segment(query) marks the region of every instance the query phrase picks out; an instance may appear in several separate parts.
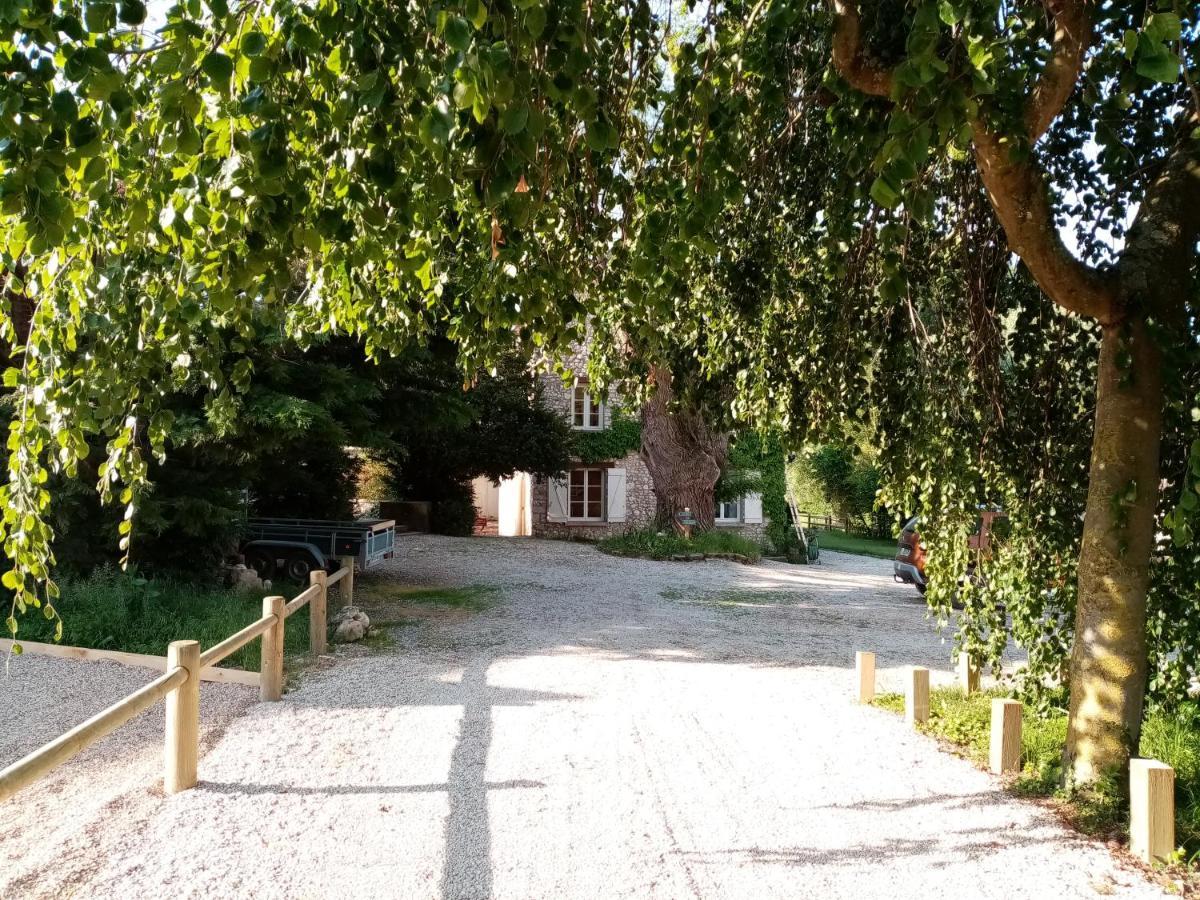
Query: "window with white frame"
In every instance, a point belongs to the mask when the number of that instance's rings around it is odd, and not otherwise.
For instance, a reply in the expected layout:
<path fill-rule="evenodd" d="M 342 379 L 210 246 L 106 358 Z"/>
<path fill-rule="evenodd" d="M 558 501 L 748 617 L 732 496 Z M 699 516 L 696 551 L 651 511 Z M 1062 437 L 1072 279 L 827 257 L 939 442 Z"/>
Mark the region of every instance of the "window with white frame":
<path fill-rule="evenodd" d="M 715 518 L 718 523 L 736 523 L 741 521 L 741 500 L 732 500 L 720 502 L 716 504 Z"/>
<path fill-rule="evenodd" d="M 573 425 L 574 429 L 591 430 L 600 430 L 603 426 L 603 401 L 589 392 L 586 384 L 580 384 L 575 386 L 573 393 Z"/>
<path fill-rule="evenodd" d="M 580 468 L 569 471 L 569 484 L 568 517 L 572 519 L 598 521 L 603 521 L 603 494 L 604 470 L 600 468 Z"/>

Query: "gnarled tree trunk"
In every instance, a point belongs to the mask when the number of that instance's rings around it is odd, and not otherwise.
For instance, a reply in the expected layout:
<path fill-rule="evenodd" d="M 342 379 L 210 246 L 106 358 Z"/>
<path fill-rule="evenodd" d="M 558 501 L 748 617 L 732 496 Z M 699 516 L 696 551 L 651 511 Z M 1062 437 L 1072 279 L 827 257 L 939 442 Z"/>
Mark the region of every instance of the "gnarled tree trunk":
<path fill-rule="evenodd" d="M 680 531 L 679 514 L 688 509 L 696 521 L 696 531 L 711 530 L 715 520 L 714 488 L 726 465 L 728 450 L 728 435 L 713 429 L 702 414 L 686 408 L 672 408 L 674 393 L 671 373 L 658 365 L 651 369 L 652 396 L 641 412 L 642 434 L 641 455 L 653 480 L 660 526 Z"/>

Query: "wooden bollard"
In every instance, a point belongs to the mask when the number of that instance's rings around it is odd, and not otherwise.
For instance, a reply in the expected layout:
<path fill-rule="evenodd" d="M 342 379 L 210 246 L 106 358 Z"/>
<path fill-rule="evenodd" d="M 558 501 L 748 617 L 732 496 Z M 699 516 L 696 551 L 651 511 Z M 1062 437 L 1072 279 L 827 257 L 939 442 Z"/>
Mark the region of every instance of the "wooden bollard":
<path fill-rule="evenodd" d="M 1130 851 L 1145 863 L 1169 859 L 1175 850 L 1175 772 L 1169 765 L 1153 759 L 1132 759 L 1130 763 Z"/>
<path fill-rule="evenodd" d="M 858 651 L 856 655 L 856 666 L 858 689 L 858 703 L 869 703 L 875 698 L 876 660 L 874 652 Z"/>
<path fill-rule="evenodd" d="M 341 580 L 339 589 L 341 602 L 342 607 L 353 605 L 354 580 L 354 570 L 356 557 L 348 556 L 344 556 L 339 558 L 341 565 L 347 569 L 346 575 Z"/>
<path fill-rule="evenodd" d="M 197 781 L 199 741 L 200 695 L 200 643 L 193 640 L 182 640 L 169 643 L 167 654 L 167 669 L 184 668 L 188 674 L 188 678 L 165 696 L 164 792 L 169 795 L 194 787 Z"/>
<path fill-rule="evenodd" d="M 970 655 L 964 651 L 960 651 L 958 658 L 958 677 L 963 693 L 968 696 L 980 690 L 980 672 L 978 666 Z"/>
<path fill-rule="evenodd" d="M 310 584 L 320 586 L 317 594 L 309 603 L 309 637 L 310 651 L 314 654 L 321 654 L 326 651 L 327 629 L 327 600 L 328 596 L 327 581 L 328 576 L 326 571 L 320 569 L 310 572 Z"/>
<path fill-rule="evenodd" d="M 1019 771 L 1021 762 L 1021 704 L 1016 700 L 996 698 L 992 700 L 989 762 L 991 772 L 998 774 Z"/>
<path fill-rule="evenodd" d="M 275 620 L 272 626 L 263 633 L 260 673 L 260 701 L 277 701 L 281 699 L 283 680 L 283 661 L 285 618 L 285 599 L 281 596 L 270 596 L 263 599 L 263 617 L 274 616 Z"/>
<path fill-rule="evenodd" d="M 928 721 L 930 713 L 930 690 L 929 669 L 922 667 L 914 666 L 910 668 L 908 681 L 906 685 L 905 710 L 905 720 L 910 724 L 916 724 Z"/>

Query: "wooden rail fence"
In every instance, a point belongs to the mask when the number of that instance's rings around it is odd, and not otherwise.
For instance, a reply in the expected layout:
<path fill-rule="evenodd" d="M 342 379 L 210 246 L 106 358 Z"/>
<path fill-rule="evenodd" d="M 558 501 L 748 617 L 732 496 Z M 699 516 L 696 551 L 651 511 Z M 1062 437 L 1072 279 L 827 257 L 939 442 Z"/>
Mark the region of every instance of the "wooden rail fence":
<path fill-rule="evenodd" d="M 264 597 L 261 618 L 203 652 L 195 640 L 177 640 L 169 644 L 163 674 L 0 772 L 0 803 L 160 701 L 165 700 L 164 790 L 171 795 L 197 784 L 200 718 L 200 684 L 208 672 L 229 671 L 212 668 L 256 638 L 262 637 L 261 666 L 257 680 L 261 701 L 278 701 L 282 695 L 285 620 L 308 604 L 310 608 L 309 631 L 310 651 L 316 655 L 326 650 L 328 588 L 344 581 L 339 593 L 347 606 L 353 602 L 353 557 L 341 558 L 342 566 L 332 576 L 323 571 L 312 572 L 309 586 L 289 602 L 280 596 Z M 86 659 L 131 657 L 134 664 L 155 665 L 163 658 L 134 654 L 83 655 L 65 652 L 48 654 Z"/>

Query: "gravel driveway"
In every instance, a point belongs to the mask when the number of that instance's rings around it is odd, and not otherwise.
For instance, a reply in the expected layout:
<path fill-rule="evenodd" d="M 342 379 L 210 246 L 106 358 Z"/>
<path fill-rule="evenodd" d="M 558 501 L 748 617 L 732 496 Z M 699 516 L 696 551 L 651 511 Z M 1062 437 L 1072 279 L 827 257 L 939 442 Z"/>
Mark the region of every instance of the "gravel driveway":
<path fill-rule="evenodd" d="M 279 704 L 253 704 L 214 738 L 201 760 L 200 787 L 167 799 L 144 787 L 114 812 L 88 805 L 72 837 L 70 871 L 64 876 L 31 849 L 80 808 L 63 792 L 57 806 L 47 798 L 63 780 L 102 763 L 92 755 L 40 787 L 39 815 L 11 808 L 1 848 L 3 896 L 237 897 L 659 898 L 1022 897 L 1162 896 L 1100 846 L 1068 833 L 1047 810 L 1001 793 L 995 780 L 907 729 L 897 716 L 851 703 L 854 649 L 876 650 L 883 687 L 899 688 L 903 666 L 922 663 L 950 681 L 949 647 L 931 629 L 915 590 L 892 583 L 887 562 L 824 552 L 822 566 L 656 563 L 607 557 L 584 545 L 498 538 L 405 538 L 399 559 L 360 582 L 378 598 L 402 583 L 498 587 L 490 609 L 471 615 L 433 617 L 391 628 L 392 646 L 369 653 L 347 653 L 332 667 L 311 673 Z M 15 757 L 7 732 L 0 736 L 2 761 Z"/>

